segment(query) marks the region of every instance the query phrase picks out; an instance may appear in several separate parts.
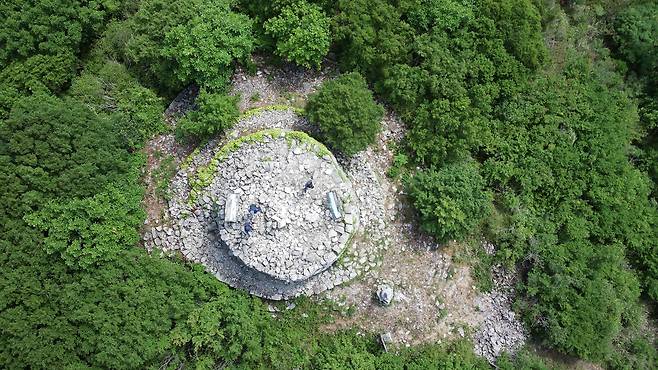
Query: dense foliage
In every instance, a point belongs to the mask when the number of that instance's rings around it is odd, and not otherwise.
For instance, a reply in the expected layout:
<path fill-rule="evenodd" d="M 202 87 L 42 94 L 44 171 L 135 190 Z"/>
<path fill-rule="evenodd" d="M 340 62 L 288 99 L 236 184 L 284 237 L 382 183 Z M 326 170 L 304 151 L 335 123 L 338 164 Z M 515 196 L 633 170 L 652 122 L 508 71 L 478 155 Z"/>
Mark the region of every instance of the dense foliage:
<path fill-rule="evenodd" d="M 193 81 L 200 85 L 215 89 L 222 89 L 228 84 L 232 71 L 233 61 L 244 59 L 250 55 L 254 46 L 254 42 L 251 32 L 251 21 L 247 16 L 230 11 L 229 1 L 216 1 L 204 5 L 200 10 L 200 13 L 183 25 L 176 25 L 165 36 L 165 48 L 162 54 L 176 61 L 175 73 L 179 80 L 183 82 Z"/>
<path fill-rule="evenodd" d="M 239 116 L 239 111 L 237 105 L 239 98 L 234 96 L 212 93 L 202 89 L 199 94 L 196 101 L 197 109 L 191 112 L 178 122 L 176 129 L 176 133 L 178 137 L 184 139 L 188 138 L 206 139 L 216 134 L 221 133 L 231 128 Z"/>
<path fill-rule="evenodd" d="M 323 84 L 319 91 L 310 97 L 307 106 L 307 113 L 311 122 L 318 125 L 322 139 L 332 147 L 347 155 L 352 155 L 364 149 L 370 144 L 374 142 L 376 134 L 380 131 L 380 121 L 384 112 L 382 107 L 376 103 L 362 76 L 357 73 L 348 73 Z"/>
<path fill-rule="evenodd" d="M 158 0 L 145 0 L 140 2 L 138 11 L 124 22 L 108 28 L 107 35 L 116 51 L 141 77 L 145 81 L 167 92 L 174 92 L 186 83 L 194 82 L 212 89 L 224 88 L 232 72 L 234 60 L 247 57 L 253 49 L 254 41 L 251 32 L 252 23 L 249 18 L 231 10 L 231 1 L 185 0 L 168 1 Z"/>
<path fill-rule="evenodd" d="M 202 86 L 195 110 L 177 124 L 179 137 L 204 139 L 229 129 L 239 115 L 236 98 L 224 94 L 236 63 L 250 64 L 251 52 L 270 53 L 303 67 L 319 67 L 331 49 L 343 74 L 325 83 L 308 101 L 307 113 L 327 145 L 350 156 L 375 141 L 383 114 L 368 86 L 402 118 L 408 131 L 396 154 L 390 176 L 402 175 L 423 227 L 441 240 L 486 237 L 498 246 L 494 261 L 517 267 L 520 277 L 515 305 L 536 338 L 551 348 L 614 368 L 658 368 L 655 339 L 641 300 L 655 306 L 658 296 L 658 9 L 655 1 L 562 1 L 567 13 L 551 1 L 517 0 L 255 0 L 143 0 L 139 1 L 11 0 L 0 3 L 0 232 L 0 368 L 255 368 L 472 369 L 489 368 L 466 341 L 383 353 L 375 337 L 351 331 L 328 334 L 318 328 L 329 317 L 326 306 L 300 300 L 297 309 L 270 315 L 261 300 L 231 289 L 200 268 L 146 253 L 139 245 L 139 229 L 144 222 L 141 147 L 153 134 L 167 130 L 162 117 L 164 102 L 189 82 Z M 499 368 L 547 368 L 541 361 L 524 353 L 513 361 L 504 357 Z"/>
<path fill-rule="evenodd" d="M 162 98 L 158 97 L 153 91 L 142 86 L 132 77 L 124 66 L 114 61 L 105 61 L 96 68 L 89 69 L 73 80 L 72 85 L 67 94 L 76 101 L 83 103 L 94 112 L 107 114 L 113 118 L 113 132 L 132 148 L 140 148 L 150 136 L 165 129 L 162 113 L 164 106 Z"/>
<path fill-rule="evenodd" d="M 484 190 L 484 182 L 478 171 L 477 167 L 471 162 L 446 165 L 438 170 L 420 171 L 410 179 L 408 186 L 410 195 L 413 200 L 414 205 L 421 215 L 421 227 L 443 241 L 454 239 L 461 239 L 471 233 L 480 221 L 487 216 L 491 209 L 491 195 Z"/>
<path fill-rule="evenodd" d="M 73 0 L 7 0 L 0 5 L 0 11 L 3 21 L 0 27 L 0 58 L 0 65 L 6 65 L 13 61 L 23 60 L 35 55 L 64 56 L 72 55 L 76 56 L 84 44 L 90 42 L 101 29 L 105 17 L 120 6 L 121 1 L 114 4 Z"/>
<path fill-rule="evenodd" d="M 70 267 L 75 268 L 93 269 L 101 262 L 108 260 L 115 259 L 119 251 L 129 246 L 135 245 L 139 240 L 138 228 L 144 217 L 140 204 L 143 194 L 138 187 L 130 187 L 126 189 L 110 188 L 105 192 L 86 198 L 67 201 L 57 200 L 49 203 L 36 213 L 26 216 L 26 221 L 44 233 L 43 247 L 47 253 L 59 253 L 64 262 Z"/>
<path fill-rule="evenodd" d="M 300 0 L 282 6 L 277 15 L 266 21 L 264 25 L 266 32 L 274 38 L 276 47 L 275 53 L 287 60 L 308 68 L 319 67 L 324 56 L 328 53 L 331 40 L 329 27 L 330 21 L 319 6 Z"/>
<path fill-rule="evenodd" d="M 0 72 L 0 119 L 6 119 L 12 106 L 23 96 L 39 93 L 52 94 L 61 93 L 69 82 L 75 75 L 75 68 L 76 60 L 74 56 L 70 55 L 58 55 L 54 56 L 40 55 L 36 55 L 26 59 L 25 61 L 13 62 Z"/>
<path fill-rule="evenodd" d="M 636 92 L 638 98 L 640 125 L 644 135 L 636 140 L 642 150 L 636 155 L 640 169 L 646 171 L 653 181 L 652 198 L 658 201 L 658 43 L 658 4 L 650 1 L 643 1 L 625 8 L 614 18 L 614 39 L 617 44 L 616 53 L 629 65 L 628 81 L 635 82 Z M 648 243 L 637 243 L 632 250 L 632 259 L 635 264 L 640 267 L 639 273 L 643 279 L 645 291 L 653 300 L 658 300 L 658 254 L 655 247 Z M 657 219 L 653 215 L 652 222 L 649 226 L 655 231 Z"/>
<path fill-rule="evenodd" d="M 640 4 L 636 4 L 627 8 L 617 16 L 615 27 L 615 39 L 618 44 L 619 53 L 641 74 L 645 74 L 649 78 L 658 79 L 658 38 L 658 3 L 646 2 Z"/>
<path fill-rule="evenodd" d="M 481 162 L 484 182 L 494 193 L 495 216 L 490 219 L 487 233 L 499 247 L 498 257 L 520 266 L 526 280 L 518 304 L 536 334 L 561 351 L 600 361 L 612 358 L 611 346 L 636 310 L 639 293 L 636 275 L 628 270 L 625 254 L 639 269 L 644 291 L 655 298 L 656 207 L 649 199 L 650 188 L 644 174 L 633 167 L 628 158 L 635 152 L 630 144 L 640 136 L 634 108 L 617 73 L 603 60 L 593 63 L 567 39 L 563 41 L 565 50 L 562 64 L 539 72 L 548 55 L 542 39 L 539 11 L 530 1 L 419 1 L 402 2 L 398 7 L 385 2 L 370 7 L 357 1 L 339 2 L 340 13 L 336 18 L 336 36 L 343 68 L 362 71 L 410 126 L 405 143 L 413 165 L 421 166 L 421 176 L 472 157 Z M 425 221 L 432 208 L 429 194 L 439 194 L 440 185 L 427 180 L 425 197 L 415 203 Z M 451 216 L 443 215 L 440 219 L 450 224 Z M 649 344 L 652 339 L 637 339 Z"/>
<path fill-rule="evenodd" d="M 18 219 L 28 212 L 40 209 L 45 199 L 61 196 L 70 197 L 86 197 L 95 194 L 96 190 L 115 181 L 130 169 L 130 162 L 127 151 L 112 130 L 112 124 L 109 118 L 96 115 L 82 104 L 74 101 L 66 101 L 46 95 L 36 95 L 22 99 L 15 104 L 8 119 L 0 127 L 0 156 L 3 185 L 0 190 L 2 214 Z"/>

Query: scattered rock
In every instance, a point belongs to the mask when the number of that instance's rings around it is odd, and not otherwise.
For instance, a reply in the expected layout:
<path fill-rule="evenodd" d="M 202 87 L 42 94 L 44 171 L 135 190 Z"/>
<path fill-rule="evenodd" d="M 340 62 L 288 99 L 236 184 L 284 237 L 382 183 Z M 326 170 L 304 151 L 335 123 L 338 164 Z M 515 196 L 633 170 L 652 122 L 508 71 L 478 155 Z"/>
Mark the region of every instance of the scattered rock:
<path fill-rule="evenodd" d="M 377 295 L 378 299 L 381 304 L 386 306 L 391 304 L 393 299 L 393 296 L 394 292 L 392 287 L 386 284 L 380 285 L 377 291 Z"/>

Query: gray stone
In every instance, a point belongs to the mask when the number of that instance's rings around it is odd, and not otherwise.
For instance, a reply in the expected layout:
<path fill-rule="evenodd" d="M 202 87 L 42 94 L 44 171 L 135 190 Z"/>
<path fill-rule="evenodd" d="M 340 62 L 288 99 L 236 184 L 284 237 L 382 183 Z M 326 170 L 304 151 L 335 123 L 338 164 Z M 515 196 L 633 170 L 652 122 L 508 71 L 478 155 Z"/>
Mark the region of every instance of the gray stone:
<path fill-rule="evenodd" d="M 381 304 L 386 306 L 391 304 L 393 300 L 393 298 L 394 292 L 392 287 L 386 284 L 380 285 L 377 291 L 377 297 L 378 299 Z"/>
<path fill-rule="evenodd" d="M 237 222 L 238 220 L 237 216 L 238 208 L 238 194 L 234 193 L 228 193 L 227 199 L 224 212 L 225 214 L 224 218 L 225 222 Z"/>

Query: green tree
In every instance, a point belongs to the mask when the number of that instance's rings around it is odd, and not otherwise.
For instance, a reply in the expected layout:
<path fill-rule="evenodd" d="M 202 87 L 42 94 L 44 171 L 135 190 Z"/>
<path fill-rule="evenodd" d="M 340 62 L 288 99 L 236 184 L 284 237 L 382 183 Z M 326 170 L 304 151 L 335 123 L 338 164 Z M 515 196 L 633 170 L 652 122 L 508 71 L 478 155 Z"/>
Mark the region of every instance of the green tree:
<path fill-rule="evenodd" d="M 114 25 L 110 30 L 112 38 L 107 41 L 122 48 L 122 56 L 140 75 L 143 79 L 167 92 L 177 91 L 187 82 L 195 81 L 210 88 L 223 89 L 231 74 L 234 60 L 248 56 L 254 47 L 254 41 L 251 34 L 252 22 L 245 16 L 231 11 L 231 1 L 189 0 L 166 1 L 162 0 L 145 0 L 140 3 L 139 10 L 123 24 Z"/>
<path fill-rule="evenodd" d="M 235 123 L 239 116 L 239 110 L 237 106 L 238 97 L 221 94 L 211 93 L 206 90 L 202 89 L 199 94 L 196 100 L 197 109 L 188 113 L 186 116 L 177 123 L 176 132 L 177 136 L 181 139 L 188 139 L 192 138 L 205 139 L 217 134 L 222 133 L 231 128 Z"/>
<path fill-rule="evenodd" d="M 0 65 L 6 65 L 11 62 L 38 54 L 47 55 L 77 55 L 82 44 L 91 41 L 102 26 L 105 13 L 100 3 L 96 2 L 89 3 L 76 0 L 7 0 L 0 3 L 0 11 L 3 21 L 0 25 Z"/>
<path fill-rule="evenodd" d="M 412 28 L 406 23 L 401 20 L 402 15 L 395 6 L 384 0 L 340 0 L 337 5 L 337 14 L 334 18 L 334 35 L 341 66 L 345 71 L 357 71 L 370 79 L 375 79 L 381 76 L 381 69 L 385 66 L 410 62 L 410 50 L 413 32 Z"/>
<path fill-rule="evenodd" d="M 14 103 L 22 97 L 36 93 L 58 94 L 62 92 L 70 81 L 75 75 L 75 67 L 78 60 L 71 54 L 62 54 L 53 56 L 47 55 L 35 55 L 23 60 L 13 62 L 0 71 L 0 119 L 6 119 Z"/>
<path fill-rule="evenodd" d="M 227 304 L 207 322 L 234 323 L 224 333 L 236 332 L 238 327 L 249 328 L 267 323 L 268 318 L 261 303 L 247 297 L 244 293 L 232 290 L 204 271 L 200 265 L 187 265 L 148 254 L 141 248 L 126 248 L 117 255 L 115 259 L 90 270 L 72 271 L 57 256 L 48 254 L 30 244 L 11 244 L 0 238 L 1 263 L 0 282 L 4 297 L 0 303 L 0 364 L 4 368 L 60 368 L 64 367 L 131 368 L 157 367 L 166 362 L 175 366 L 194 365 L 195 358 L 172 337 L 172 333 L 199 319 L 198 313 L 215 311 L 203 308 L 205 303 L 218 299 Z M 231 347 L 222 349 L 213 360 L 218 363 L 232 360 L 231 353 L 242 346 L 247 348 L 259 334 L 247 330 L 256 337 L 244 338 L 238 335 L 227 338 L 224 343 L 230 343 Z M 202 337 L 215 333 L 216 326 L 203 326 L 194 334 Z"/>
<path fill-rule="evenodd" d="M 448 165 L 437 170 L 428 170 L 420 171 L 408 180 L 407 187 L 415 208 L 419 211 L 422 228 L 443 241 L 451 239 L 461 239 L 471 233 L 474 229 L 491 211 L 491 194 L 484 190 L 484 182 L 475 164 L 469 161 Z"/>
<path fill-rule="evenodd" d="M 419 33 L 428 31 L 434 28 L 444 29 L 450 31 L 454 31 L 462 27 L 470 20 L 475 18 L 475 10 L 472 2 L 455 0 L 402 0 L 399 7 L 406 16 L 408 23 L 414 27 Z"/>
<path fill-rule="evenodd" d="M 163 55 L 171 58 L 176 62 L 175 73 L 177 78 L 181 81 L 186 82 L 193 81 L 202 86 L 216 90 L 224 89 L 229 82 L 233 69 L 233 62 L 248 57 L 254 48 L 254 39 L 252 35 L 252 22 L 247 16 L 231 11 L 229 1 L 202 3 L 199 14 L 184 24 L 176 26 L 166 33 Z"/>
<path fill-rule="evenodd" d="M 319 6 L 307 2 L 303 0 L 297 0 L 280 8 L 277 15 L 265 22 L 264 27 L 267 33 L 275 39 L 276 47 L 276 53 L 287 60 L 308 68 L 315 67 L 319 68 L 323 58 L 328 53 L 331 42 L 330 21 Z"/>
<path fill-rule="evenodd" d="M 192 353 L 196 362 L 212 365 L 219 359 L 228 363 L 258 364 L 262 359 L 263 354 L 262 341 L 263 331 L 267 328 L 268 320 L 260 302 L 256 298 L 249 299 L 242 296 L 236 299 L 235 294 L 227 295 L 226 294 L 214 298 L 190 312 L 186 320 L 182 321 L 170 334 L 171 339 L 173 344 L 181 349 L 188 350 Z"/>
<path fill-rule="evenodd" d="M 307 113 L 310 121 L 318 126 L 323 140 L 334 148 L 348 155 L 352 155 L 366 148 L 369 144 L 373 143 L 381 127 L 380 122 L 384 112 L 383 108 L 374 101 L 372 94 L 362 76 L 357 73 L 348 73 L 330 81 L 325 82 L 317 93 L 308 98 Z"/>
<path fill-rule="evenodd" d="M 4 200 L 0 206 L 0 211 L 16 218 L 21 218 L 32 210 L 36 210 L 48 200 L 58 197 L 87 197 L 94 194 L 105 185 L 123 177 L 132 168 L 126 148 L 112 133 L 112 123 L 108 118 L 97 115 L 83 105 L 70 100 L 65 101 L 48 95 L 37 94 L 33 96 L 23 98 L 16 103 L 9 116 L 0 127 L 0 176 L 6 186 L 0 187 L 0 199 Z"/>
<path fill-rule="evenodd" d="M 617 52 L 637 70 L 640 75 L 649 76 L 653 79 L 658 79 L 658 4 L 651 2 L 645 2 L 629 6 L 622 11 L 617 17 L 615 24 L 615 36 L 614 38 L 618 45 Z"/>
<path fill-rule="evenodd" d="M 489 18 L 493 20 L 500 36 L 505 42 L 505 46 L 509 52 L 526 66 L 532 69 L 538 68 L 547 58 L 547 52 L 541 32 L 542 30 L 540 13 L 535 3 L 527 0 L 480 0 L 478 9 L 481 16 Z"/>
<path fill-rule="evenodd" d="M 78 102 L 83 103 L 96 113 L 110 115 L 114 124 L 112 129 L 115 135 L 132 148 L 141 148 L 146 140 L 153 135 L 166 129 L 163 117 L 164 101 L 151 90 L 140 85 L 138 81 L 132 77 L 124 66 L 116 62 L 107 61 L 96 70 L 85 71 L 77 78 L 73 80 L 72 85 L 67 94 Z"/>
<path fill-rule="evenodd" d="M 623 247 L 619 245 L 595 246 L 587 242 L 572 242 L 553 245 L 546 249 L 538 251 L 539 257 L 536 268 L 530 271 L 525 289 L 526 296 L 527 322 L 534 329 L 538 331 L 550 344 L 567 353 L 574 353 L 585 359 L 599 359 L 607 357 L 612 351 L 612 341 L 621 330 L 621 324 L 627 317 L 630 308 L 635 305 L 639 296 L 639 285 L 634 275 L 625 266 Z"/>
<path fill-rule="evenodd" d="M 46 235 L 43 242 L 46 252 L 59 254 L 67 265 L 73 268 L 94 269 L 102 262 L 116 259 L 120 251 L 125 248 L 131 248 L 139 242 L 140 238 L 137 231 L 145 216 L 140 206 L 143 193 L 142 188 L 128 185 L 121 188 L 113 187 L 104 192 L 89 198 L 52 201 L 36 213 L 25 217 L 29 224 L 42 231 Z"/>

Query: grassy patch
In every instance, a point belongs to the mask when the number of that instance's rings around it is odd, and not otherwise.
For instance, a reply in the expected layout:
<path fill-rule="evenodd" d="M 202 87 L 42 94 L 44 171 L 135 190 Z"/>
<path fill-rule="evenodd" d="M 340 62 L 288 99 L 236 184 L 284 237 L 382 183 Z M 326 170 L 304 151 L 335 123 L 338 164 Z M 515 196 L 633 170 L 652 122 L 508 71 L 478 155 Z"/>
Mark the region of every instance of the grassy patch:
<path fill-rule="evenodd" d="M 262 107 L 258 107 L 250 109 L 241 114 L 241 115 L 238 119 L 238 121 L 245 119 L 250 118 L 259 114 L 263 112 L 270 111 L 285 111 L 292 110 L 295 114 L 300 115 L 304 115 L 305 111 L 300 108 L 288 105 L 271 105 Z"/>
<path fill-rule="evenodd" d="M 158 167 L 154 169 L 151 175 L 152 180 L 155 186 L 155 194 L 160 198 L 165 199 L 169 199 L 169 187 L 170 181 L 176 173 L 176 164 L 173 155 L 168 155 L 162 159 Z M 162 154 L 156 154 L 155 157 L 158 158 Z"/>
<path fill-rule="evenodd" d="M 493 287 L 493 282 L 491 274 L 491 268 L 495 262 L 495 255 L 488 255 L 480 245 L 479 246 L 480 241 L 475 239 L 471 239 L 461 243 L 460 243 L 453 256 L 453 262 L 459 264 L 463 263 L 469 265 L 471 268 L 471 274 L 479 291 L 484 292 L 489 292 Z M 452 273 L 454 275 L 454 269 Z"/>

